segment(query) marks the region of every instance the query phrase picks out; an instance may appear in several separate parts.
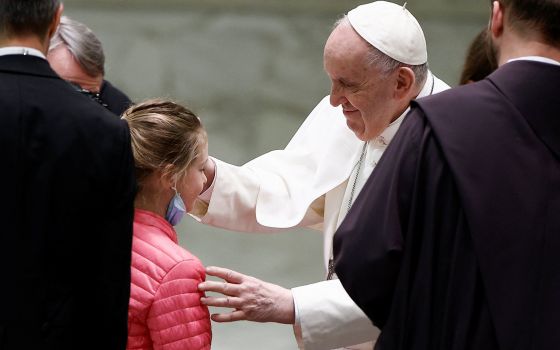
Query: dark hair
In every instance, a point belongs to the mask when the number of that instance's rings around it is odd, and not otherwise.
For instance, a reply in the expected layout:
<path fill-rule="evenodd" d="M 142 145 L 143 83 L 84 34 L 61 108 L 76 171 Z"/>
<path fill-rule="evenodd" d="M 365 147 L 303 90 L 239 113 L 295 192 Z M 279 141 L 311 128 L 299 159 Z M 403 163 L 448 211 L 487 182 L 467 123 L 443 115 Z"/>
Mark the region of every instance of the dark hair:
<path fill-rule="evenodd" d="M 516 29 L 521 32 L 531 29 L 539 32 L 547 43 L 555 46 L 560 44 L 560 0 L 498 0 L 504 7 L 506 12 L 509 16 L 509 23 Z"/>
<path fill-rule="evenodd" d="M 488 29 L 484 28 L 472 41 L 468 49 L 459 82 L 460 85 L 481 80 L 483 79 L 491 73 L 497 68 L 497 62 L 493 50 L 491 49 L 488 37 Z"/>
<path fill-rule="evenodd" d="M 60 4 L 60 0 L 0 0 L 0 37 L 10 38 L 19 35 L 33 34 L 43 38 L 47 33 L 49 26 L 52 22 Z"/>

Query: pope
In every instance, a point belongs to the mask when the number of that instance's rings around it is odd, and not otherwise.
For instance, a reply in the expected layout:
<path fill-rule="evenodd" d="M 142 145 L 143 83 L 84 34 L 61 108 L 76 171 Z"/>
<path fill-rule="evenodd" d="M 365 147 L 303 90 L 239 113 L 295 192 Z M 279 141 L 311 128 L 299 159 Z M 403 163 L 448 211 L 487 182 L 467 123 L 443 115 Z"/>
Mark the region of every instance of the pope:
<path fill-rule="evenodd" d="M 304 226 L 319 228 L 324 232 L 324 261 L 327 280 L 289 290 L 228 269 L 208 267 L 207 274 L 223 278 L 224 282 L 207 281 L 198 286 L 202 291 L 223 293 L 223 296 L 203 298 L 206 305 L 233 308 L 232 312 L 212 315 L 214 321 L 225 322 L 244 320 L 292 324 L 300 349 L 332 349 L 349 346 L 353 349 L 371 349 L 378 331 L 358 306 L 350 298 L 334 274 L 332 244 L 334 233 L 395 134 L 408 110 L 411 100 L 436 93 L 449 87 L 428 70 L 426 42 L 420 24 L 404 6 L 382 0 L 356 7 L 337 22 L 325 45 L 324 52 L 324 68 L 331 81 L 331 93 L 320 102 L 304 122 L 285 149 L 267 153 L 238 168 L 217 159 L 209 163 L 206 172 L 210 186 L 200 197 L 192 214 L 207 224 L 238 231 L 268 232 Z"/>

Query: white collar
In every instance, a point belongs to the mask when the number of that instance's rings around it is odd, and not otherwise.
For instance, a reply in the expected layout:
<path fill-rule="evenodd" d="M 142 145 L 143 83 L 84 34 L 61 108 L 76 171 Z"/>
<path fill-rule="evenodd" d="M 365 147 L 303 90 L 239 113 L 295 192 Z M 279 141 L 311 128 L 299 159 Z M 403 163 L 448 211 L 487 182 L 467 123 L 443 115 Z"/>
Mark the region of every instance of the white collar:
<path fill-rule="evenodd" d="M 10 46 L 8 47 L 4 47 L 0 48 L 0 56 L 11 55 L 27 55 L 39 57 L 45 59 L 46 59 L 45 55 L 40 51 L 36 49 L 27 47 L 14 46 Z"/>
<path fill-rule="evenodd" d="M 547 57 L 539 56 L 523 56 L 525 57 L 520 57 L 508 60 L 508 63 L 514 61 L 534 61 L 538 62 L 551 64 L 556 65 L 560 65 L 560 62 L 554 60 Z"/>
<path fill-rule="evenodd" d="M 380 135 L 376 137 L 373 141 L 385 146 L 389 144 L 394 136 L 398 130 L 404 118 L 410 110 L 409 106 L 405 111 L 384 130 Z M 431 95 L 433 93 L 435 82 L 435 78 L 432 73 L 428 71 L 427 77 L 423 87 L 420 92 L 416 98 L 419 98 Z"/>
<path fill-rule="evenodd" d="M 435 78 L 433 74 L 428 70 L 425 83 L 418 95 L 415 99 L 428 96 L 432 94 L 433 94 L 434 90 L 435 82 Z"/>

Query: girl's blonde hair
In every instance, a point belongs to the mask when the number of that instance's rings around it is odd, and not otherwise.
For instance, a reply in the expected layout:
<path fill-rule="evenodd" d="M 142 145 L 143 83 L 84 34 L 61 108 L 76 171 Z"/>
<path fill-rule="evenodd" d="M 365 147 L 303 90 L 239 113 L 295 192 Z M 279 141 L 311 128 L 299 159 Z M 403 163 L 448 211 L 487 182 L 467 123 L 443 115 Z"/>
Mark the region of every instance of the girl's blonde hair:
<path fill-rule="evenodd" d="M 200 156 L 202 146 L 206 144 L 207 136 L 199 118 L 193 112 L 181 105 L 167 99 L 149 99 L 132 106 L 125 111 L 122 116 L 128 123 L 130 128 L 132 148 L 135 161 L 136 175 L 138 184 L 141 188 L 144 180 L 155 171 L 160 170 L 165 174 L 179 177 L 183 175 L 196 158 Z"/>

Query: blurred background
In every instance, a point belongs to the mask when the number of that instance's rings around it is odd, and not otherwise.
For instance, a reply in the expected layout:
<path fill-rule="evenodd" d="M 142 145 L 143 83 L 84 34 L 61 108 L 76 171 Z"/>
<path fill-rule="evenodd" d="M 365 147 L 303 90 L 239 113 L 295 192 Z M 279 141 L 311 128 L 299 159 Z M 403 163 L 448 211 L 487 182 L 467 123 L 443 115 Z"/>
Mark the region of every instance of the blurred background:
<path fill-rule="evenodd" d="M 298 127 L 320 99 L 329 93 L 330 86 L 322 65 L 323 46 L 336 19 L 362 2 L 343 0 L 65 0 L 65 14 L 88 25 L 102 41 L 106 56 L 106 78 L 136 101 L 151 97 L 170 97 L 189 106 L 200 116 L 208 132 L 210 154 L 231 163 L 240 165 L 263 153 L 284 147 Z M 321 233 L 304 229 L 265 235 L 230 232 L 202 226 L 188 217 L 179 225 L 180 243 L 199 257 L 204 264 L 228 267 L 289 288 L 323 280 Z M 421 23 L 427 40 L 430 68 L 439 77 L 452 86 L 457 84 L 467 46 L 473 38 L 487 23 L 489 4 L 487 0 L 411 0 L 407 6 Z M 297 348 L 291 326 L 239 322 L 231 324 L 213 324 L 213 349 L 281 350 Z"/>

